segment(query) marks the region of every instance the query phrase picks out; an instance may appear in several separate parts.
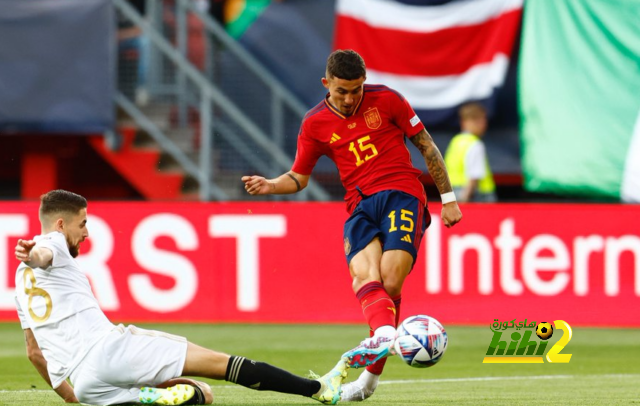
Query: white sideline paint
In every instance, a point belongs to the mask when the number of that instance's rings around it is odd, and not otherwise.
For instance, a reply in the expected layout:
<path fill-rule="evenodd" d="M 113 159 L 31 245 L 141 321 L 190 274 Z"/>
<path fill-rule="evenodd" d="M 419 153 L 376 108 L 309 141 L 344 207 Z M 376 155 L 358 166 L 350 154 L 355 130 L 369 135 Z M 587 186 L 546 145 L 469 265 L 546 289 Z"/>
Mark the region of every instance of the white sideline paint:
<path fill-rule="evenodd" d="M 0 394 L 5 393 L 29 393 L 40 392 L 44 393 L 47 392 L 51 392 L 54 390 L 50 389 L 32 389 L 30 390 L 0 390 Z"/>
<path fill-rule="evenodd" d="M 427 383 L 467 382 L 490 381 L 519 380 L 537 380 L 560 379 L 567 379 L 588 377 L 599 378 L 633 378 L 640 377 L 640 374 L 604 374 L 600 375 L 552 375 L 530 376 L 519 376 L 497 377 L 480 377 L 458 378 L 428 379 L 380 381 L 378 385 L 391 384 L 404 384 Z"/>
<path fill-rule="evenodd" d="M 469 382 L 496 381 L 513 380 L 545 380 L 554 379 L 591 378 L 640 378 L 640 374 L 601 374 L 597 375 L 552 375 L 514 376 L 492 377 L 479 377 L 457 378 L 429 379 L 401 380 L 396 380 L 380 381 L 378 385 L 416 384 L 417 383 L 443 383 L 454 382 L 452 383 Z M 35 389 L 33 390 L 0 390 L 0 394 L 5 393 L 21 393 L 48 392 L 52 390 L 45 390 Z M 220 388 L 240 388 L 245 389 L 242 385 L 213 385 L 211 389 Z"/>
<path fill-rule="evenodd" d="M 597 375 L 553 375 L 513 376 L 491 377 L 479 377 L 457 378 L 429 379 L 401 380 L 394 380 L 380 381 L 378 385 L 398 385 L 405 384 L 428 383 L 449 383 L 495 381 L 514 380 L 540 380 L 561 379 L 584 378 L 616 378 L 623 379 L 640 378 L 640 374 L 601 374 Z M 239 385 L 213 385 L 212 389 L 219 388 L 245 388 Z"/>

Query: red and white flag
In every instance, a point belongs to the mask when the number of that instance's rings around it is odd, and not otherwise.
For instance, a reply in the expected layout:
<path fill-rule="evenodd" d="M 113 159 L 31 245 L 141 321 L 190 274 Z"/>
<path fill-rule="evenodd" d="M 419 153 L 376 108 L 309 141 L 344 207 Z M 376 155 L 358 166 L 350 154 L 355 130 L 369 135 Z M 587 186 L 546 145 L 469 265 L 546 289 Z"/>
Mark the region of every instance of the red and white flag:
<path fill-rule="evenodd" d="M 407 98 L 426 124 L 435 125 L 451 119 L 459 105 L 467 101 L 473 100 L 490 102 L 497 90 L 504 82 L 513 46 L 520 24 L 523 0 L 336 0 L 335 49 L 354 49 L 362 55 L 367 66 L 367 83 L 381 83 L 399 91 Z"/>

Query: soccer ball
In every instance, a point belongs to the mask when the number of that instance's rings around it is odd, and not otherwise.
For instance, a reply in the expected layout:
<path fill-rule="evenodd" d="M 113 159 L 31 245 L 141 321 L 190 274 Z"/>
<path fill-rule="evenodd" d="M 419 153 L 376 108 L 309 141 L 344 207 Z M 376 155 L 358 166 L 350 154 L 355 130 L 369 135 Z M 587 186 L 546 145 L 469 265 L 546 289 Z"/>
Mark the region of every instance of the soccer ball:
<path fill-rule="evenodd" d="M 537 325 L 536 329 L 536 333 L 538 337 L 542 340 L 547 340 L 552 337 L 553 331 L 553 327 L 551 323 L 547 322 L 541 322 Z"/>
<path fill-rule="evenodd" d="M 413 367 L 420 368 L 430 367 L 436 364 L 442 357 L 447 348 L 448 340 L 447 334 L 443 326 L 435 319 L 426 315 L 415 315 L 405 319 L 398 327 L 396 339 L 394 345 L 394 349 L 397 355 L 407 364 Z"/>

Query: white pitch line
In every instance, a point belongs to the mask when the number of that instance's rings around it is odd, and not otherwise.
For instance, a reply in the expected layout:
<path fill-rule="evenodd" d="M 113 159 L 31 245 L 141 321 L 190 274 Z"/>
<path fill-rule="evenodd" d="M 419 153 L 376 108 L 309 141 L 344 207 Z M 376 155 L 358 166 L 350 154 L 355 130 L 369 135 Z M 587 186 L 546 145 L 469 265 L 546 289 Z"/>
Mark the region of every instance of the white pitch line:
<path fill-rule="evenodd" d="M 504 380 L 538 380 L 561 379 L 566 379 L 586 377 L 599 378 L 640 378 L 640 374 L 594 374 L 592 375 L 543 375 L 521 376 L 495 377 L 479 377 L 457 378 L 429 379 L 401 380 L 380 380 L 379 385 L 409 384 L 424 383 L 438 383 L 461 382 L 503 381 Z M 238 388 L 242 386 L 238 385 L 213 385 L 212 389 L 221 388 Z"/>
<path fill-rule="evenodd" d="M 538 380 L 561 379 L 566 379 L 587 377 L 596 378 L 640 378 L 640 374 L 598 374 L 594 375 L 541 375 L 523 376 L 491 377 L 446 378 L 438 379 L 391 380 L 380 381 L 379 385 L 409 384 L 424 383 L 438 383 L 461 382 L 503 381 L 506 380 Z M 0 393 L 19 393 L 48 392 L 52 390 L 31 389 L 33 390 L 0 390 Z M 222 388 L 244 388 L 240 385 L 213 385 L 211 389 Z"/>
<path fill-rule="evenodd" d="M 50 389 L 48 390 L 38 389 L 33 389 L 29 390 L 0 390 L 0 393 L 25 393 L 44 392 L 51 392 L 54 390 Z"/>
<path fill-rule="evenodd" d="M 599 375 L 542 375 L 497 377 L 480 377 L 458 378 L 428 379 L 400 380 L 396 380 L 380 381 L 379 384 L 381 385 L 426 383 L 466 382 L 489 381 L 520 380 L 537 380 L 560 379 L 567 379 L 583 377 L 606 378 L 627 378 L 640 377 L 640 374 L 601 374 Z"/>
<path fill-rule="evenodd" d="M 399 380 L 383 381 L 379 381 L 379 385 L 390 384 L 404 384 L 427 383 L 436 383 L 459 382 L 497 381 L 510 380 L 535 379 L 564 379 L 573 378 L 573 375 L 547 375 L 545 376 L 527 376 L 493 377 L 480 377 L 458 378 L 427 379 Z"/>

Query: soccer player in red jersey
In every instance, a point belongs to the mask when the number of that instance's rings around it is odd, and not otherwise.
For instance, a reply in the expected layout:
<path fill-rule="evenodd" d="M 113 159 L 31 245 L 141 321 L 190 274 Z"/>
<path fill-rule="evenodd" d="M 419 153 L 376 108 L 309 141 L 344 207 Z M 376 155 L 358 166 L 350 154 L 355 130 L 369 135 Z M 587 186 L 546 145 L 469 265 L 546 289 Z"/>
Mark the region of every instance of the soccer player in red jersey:
<path fill-rule="evenodd" d="M 419 177 L 422 173 L 412 165 L 410 153 L 405 144 L 405 136 L 419 149 L 439 191 L 443 202 L 441 218 L 447 228 L 461 221 L 462 215 L 455 198 L 441 153 L 406 99 L 399 93 L 383 85 L 365 85 L 366 71 L 364 60 L 354 50 L 338 50 L 329 55 L 323 86 L 328 89 L 328 96 L 304 116 L 298 138 L 297 153 L 292 169 L 274 180 L 258 176 L 242 176 L 246 191 L 252 195 L 296 193 L 305 188 L 315 165 L 323 154 L 335 162 L 346 191 L 345 199 L 350 216 L 344 226 L 345 255 L 353 281 L 353 287 L 371 331 L 371 336 L 345 355 L 353 367 L 367 366 L 357 381 L 343 386 L 342 401 L 364 400 L 373 393 L 392 345 L 400 315 L 401 291 L 405 279 L 413 267 L 424 231 L 432 221 L 426 207 L 426 194 Z"/>

